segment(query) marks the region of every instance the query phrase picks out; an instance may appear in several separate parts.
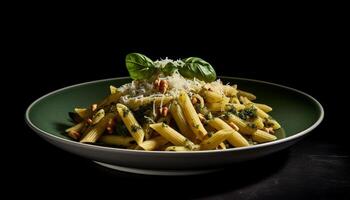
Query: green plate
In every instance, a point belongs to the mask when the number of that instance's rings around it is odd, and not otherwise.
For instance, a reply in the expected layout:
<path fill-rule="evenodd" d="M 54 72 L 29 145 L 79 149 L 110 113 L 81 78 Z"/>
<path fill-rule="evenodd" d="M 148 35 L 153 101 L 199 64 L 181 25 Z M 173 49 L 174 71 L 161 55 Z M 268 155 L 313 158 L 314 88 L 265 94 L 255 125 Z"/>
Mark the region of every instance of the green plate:
<path fill-rule="evenodd" d="M 31 104 L 27 109 L 25 118 L 28 125 L 37 133 L 46 140 L 58 147 L 70 152 L 90 159 L 104 166 L 124 171 L 146 174 L 167 175 L 180 175 L 204 173 L 222 168 L 231 163 L 254 159 L 289 147 L 308 133 L 320 124 L 323 118 L 324 114 L 323 108 L 319 102 L 309 95 L 295 89 L 267 82 L 240 78 L 220 77 L 223 82 L 234 84 L 238 84 L 238 88 L 254 93 L 257 97 L 256 102 L 264 103 L 273 107 L 272 116 L 279 121 L 283 128 L 277 134 L 278 140 L 271 142 L 247 147 L 210 151 L 186 152 L 163 152 L 159 151 L 151 152 L 123 149 L 105 147 L 87 144 L 83 144 L 71 140 L 63 134 L 65 129 L 73 124 L 69 120 L 68 113 L 76 107 L 87 107 L 93 103 L 100 100 L 109 94 L 109 85 L 119 86 L 132 80 L 126 77 L 94 81 L 71 86 L 52 92 L 40 98 Z"/>

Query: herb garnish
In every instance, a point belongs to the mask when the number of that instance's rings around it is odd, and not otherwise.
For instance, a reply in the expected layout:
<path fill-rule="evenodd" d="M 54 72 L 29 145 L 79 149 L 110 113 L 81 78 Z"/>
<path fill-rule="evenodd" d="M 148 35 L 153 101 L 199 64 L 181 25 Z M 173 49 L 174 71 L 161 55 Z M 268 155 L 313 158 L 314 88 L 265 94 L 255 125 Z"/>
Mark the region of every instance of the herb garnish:
<path fill-rule="evenodd" d="M 165 127 L 169 127 L 168 126 L 167 124 L 163 122 L 162 125 L 163 129 Z"/>
<path fill-rule="evenodd" d="M 214 81 L 216 78 L 216 73 L 213 67 L 207 62 L 200 58 L 196 57 L 190 57 L 182 60 L 182 62 L 170 61 L 162 68 L 156 66 L 156 65 L 151 59 L 146 56 L 139 53 L 131 53 L 126 56 L 125 62 L 131 78 L 135 80 L 144 80 L 149 79 L 155 76 L 161 72 L 166 75 L 172 75 L 176 70 L 184 77 L 191 79 L 196 78 L 203 81 L 210 82 Z"/>
<path fill-rule="evenodd" d="M 256 114 L 257 109 L 252 106 L 253 107 L 242 109 L 244 110 L 240 110 L 237 114 L 237 116 L 244 120 L 253 119 L 257 117 L 257 112 Z"/>
<path fill-rule="evenodd" d="M 247 123 L 248 127 L 255 129 L 257 129 L 257 126 L 253 123 L 249 122 Z"/>
<path fill-rule="evenodd" d="M 123 116 L 124 118 L 129 114 L 130 110 L 126 108 L 124 108 L 123 111 Z"/>
<path fill-rule="evenodd" d="M 131 130 L 133 133 L 136 132 L 141 129 L 141 127 L 137 125 L 133 124 L 132 126 L 131 124 Z"/>

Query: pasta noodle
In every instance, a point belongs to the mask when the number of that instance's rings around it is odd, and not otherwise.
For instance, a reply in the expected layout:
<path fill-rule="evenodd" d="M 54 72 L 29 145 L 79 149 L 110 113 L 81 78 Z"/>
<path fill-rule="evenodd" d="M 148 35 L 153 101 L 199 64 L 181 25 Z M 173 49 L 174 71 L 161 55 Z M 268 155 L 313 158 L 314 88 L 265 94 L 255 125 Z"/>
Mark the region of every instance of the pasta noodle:
<path fill-rule="evenodd" d="M 185 117 L 181 108 L 179 104 L 175 101 L 174 101 L 171 106 L 170 109 L 172 115 L 176 123 L 179 128 L 181 133 L 186 137 L 192 141 L 196 140 L 195 139 L 195 135 L 194 134 L 187 123 Z"/>
<path fill-rule="evenodd" d="M 255 131 L 252 135 L 252 139 L 257 142 L 261 142 L 260 143 L 272 141 L 277 139 L 276 136 L 273 135 L 263 131 L 259 130 Z"/>
<path fill-rule="evenodd" d="M 135 140 L 138 145 L 142 144 L 144 137 L 145 134 L 143 130 L 140 126 L 138 122 L 136 120 L 133 114 L 126 106 L 121 104 L 117 104 L 117 110 L 119 114 L 119 115 L 127 128 L 129 132 Z"/>
<path fill-rule="evenodd" d="M 172 96 L 164 96 L 166 97 L 160 96 L 162 97 L 152 97 L 136 98 L 130 99 L 126 104 L 129 108 L 133 109 L 137 109 L 142 106 L 145 105 L 152 103 L 153 103 L 157 106 L 159 106 L 162 102 L 162 104 L 166 104 L 170 102 L 173 98 Z"/>
<path fill-rule="evenodd" d="M 224 141 L 232 134 L 233 134 L 233 130 L 228 129 L 224 129 L 215 133 L 209 138 L 203 141 L 202 142 L 200 145 L 200 149 L 203 150 L 209 150 L 217 148 L 220 144 Z"/>
<path fill-rule="evenodd" d="M 191 150 L 183 146 L 170 146 L 166 148 L 165 147 L 165 151 L 189 151 Z"/>
<path fill-rule="evenodd" d="M 263 111 L 267 113 L 272 111 L 272 108 L 269 106 L 265 104 L 255 103 L 255 106 L 262 110 Z"/>
<path fill-rule="evenodd" d="M 168 144 L 168 139 L 167 141 L 164 137 L 160 136 L 156 136 L 158 137 L 155 137 L 151 139 L 144 141 L 140 146 L 144 149 L 148 151 L 151 151 L 157 149 L 161 146 L 166 144 L 167 142 Z"/>
<path fill-rule="evenodd" d="M 120 136 L 116 135 L 104 135 L 99 138 L 99 142 L 101 142 L 110 145 L 115 145 L 119 146 L 128 147 L 132 145 L 135 140 L 131 137 Z"/>
<path fill-rule="evenodd" d="M 215 92 L 209 91 L 205 91 L 204 96 L 205 94 L 205 100 L 210 103 L 214 103 L 223 101 L 223 99 L 225 96 Z"/>
<path fill-rule="evenodd" d="M 169 126 L 163 123 L 159 123 L 155 124 L 151 124 L 150 127 L 156 131 L 161 135 L 167 140 L 173 144 L 177 146 L 186 146 L 190 147 L 194 146 L 194 144 L 182 135 L 175 130 Z"/>
<path fill-rule="evenodd" d="M 239 133 L 236 131 L 229 125 L 226 122 L 219 118 L 214 118 L 208 121 L 209 125 L 216 129 L 217 130 L 221 130 L 225 129 L 228 130 L 232 130 L 232 134 L 227 138 L 228 141 L 232 146 L 237 147 L 249 146 L 249 144 L 247 140 Z"/>
<path fill-rule="evenodd" d="M 85 135 L 82 140 L 79 141 L 82 143 L 92 143 L 96 142 L 103 133 L 107 126 L 108 121 L 114 117 L 114 114 L 110 113 L 107 115 L 97 124 Z"/>
<path fill-rule="evenodd" d="M 186 92 L 182 91 L 181 90 L 179 97 L 179 103 L 182 108 L 183 109 L 186 120 L 189 122 L 189 125 L 192 130 L 196 135 L 198 139 L 202 139 L 207 133 L 207 132 L 200 120 L 195 109 L 192 104 L 189 97 Z"/>
<path fill-rule="evenodd" d="M 247 97 L 249 100 L 255 100 L 256 98 L 257 97 L 253 94 L 245 91 L 239 90 L 238 91 L 238 95 L 241 96 Z"/>

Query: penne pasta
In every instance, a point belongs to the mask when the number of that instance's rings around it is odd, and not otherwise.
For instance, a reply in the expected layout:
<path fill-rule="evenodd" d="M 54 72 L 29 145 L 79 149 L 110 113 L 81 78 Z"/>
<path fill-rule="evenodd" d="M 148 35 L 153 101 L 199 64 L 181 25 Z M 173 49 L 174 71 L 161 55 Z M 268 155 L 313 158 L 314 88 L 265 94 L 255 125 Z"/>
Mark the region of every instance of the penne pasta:
<path fill-rule="evenodd" d="M 224 121 L 221 119 L 216 117 L 208 121 L 208 123 L 209 125 L 217 130 L 221 130 L 225 129 L 228 130 L 232 130 L 232 134 L 227 138 L 227 140 L 232 146 L 236 147 L 240 147 L 249 146 L 249 144 L 247 140 L 238 132 L 236 131 L 229 125 Z"/>
<path fill-rule="evenodd" d="M 224 85 L 223 87 L 223 91 L 225 95 L 225 96 L 230 97 L 236 96 L 238 92 L 237 89 L 229 85 Z"/>
<path fill-rule="evenodd" d="M 113 113 L 109 113 L 98 123 L 90 130 L 86 133 L 84 137 L 79 141 L 82 143 L 95 143 L 99 138 L 105 130 L 107 126 L 108 121 L 111 119 L 113 119 L 114 115 Z"/>
<path fill-rule="evenodd" d="M 225 96 L 221 94 L 211 91 L 206 91 L 204 92 L 205 100 L 210 103 L 215 103 L 223 101 L 223 99 Z"/>
<path fill-rule="evenodd" d="M 217 148 L 220 144 L 228 138 L 233 132 L 233 130 L 225 129 L 224 129 L 215 133 L 209 138 L 204 140 L 200 145 L 200 149 L 203 150 L 209 150 Z"/>
<path fill-rule="evenodd" d="M 115 87 L 111 85 L 110 86 L 110 93 L 113 94 L 117 93 L 118 91 L 119 90 Z"/>
<path fill-rule="evenodd" d="M 168 144 L 168 140 L 167 140 L 163 137 L 162 136 L 158 136 L 156 137 L 145 141 L 140 145 L 144 150 L 148 151 L 152 151 L 159 148 L 160 147 L 166 144 L 167 142 Z"/>
<path fill-rule="evenodd" d="M 256 126 L 258 129 L 263 129 L 264 127 L 264 123 L 262 118 L 260 117 L 256 117 L 253 122 Z"/>
<path fill-rule="evenodd" d="M 245 105 L 253 103 L 248 99 L 248 98 L 244 96 L 240 96 L 239 99 L 241 102 L 241 103 Z"/>
<path fill-rule="evenodd" d="M 90 110 L 89 110 L 85 108 L 75 108 L 74 111 L 83 119 L 87 119 L 90 115 L 91 114 Z"/>
<path fill-rule="evenodd" d="M 169 126 L 163 123 L 157 123 L 155 124 L 151 124 L 150 127 L 160 134 L 162 136 L 167 140 L 173 144 L 177 146 L 185 146 L 189 147 L 189 148 L 194 146 L 194 143 L 193 143 L 185 137 Z"/>
<path fill-rule="evenodd" d="M 255 106 L 255 107 L 257 111 L 258 112 L 256 112 L 258 116 L 264 119 L 266 119 L 270 117 L 268 114 L 259 108 Z"/>
<path fill-rule="evenodd" d="M 124 123 L 127 128 L 129 132 L 135 140 L 138 145 L 141 145 L 143 141 L 145 134 L 143 130 L 139 124 L 136 120 L 133 114 L 125 105 L 121 104 L 117 104 L 117 110 L 120 117 Z"/>
<path fill-rule="evenodd" d="M 121 92 L 116 91 L 116 93 L 114 93 L 108 96 L 97 105 L 97 110 L 104 107 L 118 102 L 122 94 Z"/>
<path fill-rule="evenodd" d="M 99 111 L 95 113 L 92 119 L 92 123 L 93 125 L 98 123 L 102 118 L 103 120 L 104 115 L 105 117 L 105 113 L 104 109 L 100 109 Z"/>
<path fill-rule="evenodd" d="M 256 99 L 256 96 L 253 94 L 245 91 L 239 90 L 238 89 L 238 94 L 236 95 L 247 97 L 250 101 L 251 99 L 251 101 Z"/>
<path fill-rule="evenodd" d="M 207 104 L 207 107 L 209 111 L 214 112 L 220 112 L 227 111 L 233 108 L 238 111 L 239 110 L 241 110 L 245 108 L 245 106 L 240 104 L 236 104 L 221 102 L 217 103 L 213 103 Z"/>
<path fill-rule="evenodd" d="M 105 136 L 101 136 L 98 141 L 109 145 L 115 145 L 119 146 L 128 147 L 132 146 L 135 141 L 134 138 L 130 137 L 121 136 L 115 135 L 103 135 Z"/>
<path fill-rule="evenodd" d="M 195 141 L 195 135 L 190 128 L 187 122 L 186 121 L 185 117 L 180 105 L 176 102 L 178 101 L 174 101 L 170 107 L 170 111 L 176 123 L 180 130 L 180 131 L 184 136 L 192 141 Z"/>
<path fill-rule="evenodd" d="M 222 103 L 221 108 L 222 110 L 226 110 L 226 108 L 229 104 L 230 99 L 228 97 L 224 97 L 221 103 Z"/>
<path fill-rule="evenodd" d="M 272 108 L 269 106 L 264 104 L 254 103 L 247 98 L 248 97 L 241 96 L 240 99 L 241 100 L 243 104 L 247 105 L 248 104 L 252 104 L 257 108 L 261 109 L 262 111 L 267 113 L 268 112 L 272 111 Z"/>
<path fill-rule="evenodd" d="M 85 124 L 85 122 L 81 122 L 65 130 L 66 134 L 67 133 L 71 131 L 75 131 L 79 132 L 84 128 Z"/>
<path fill-rule="evenodd" d="M 219 144 L 218 149 L 226 149 L 226 147 L 225 142 L 224 144 L 223 142 Z"/>
<path fill-rule="evenodd" d="M 136 110 L 142 106 L 147 105 L 152 103 L 156 104 L 154 105 L 158 107 L 162 104 L 163 105 L 169 104 L 168 103 L 173 100 L 173 97 L 171 96 L 160 96 L 158 97 L 151 97 L 133 98 L 128 100 L 125 104 L 128 107 L 133 110 Z"/>
<path fill-rule="evenodd" d="M 170 146 L 166 148 L 165 147 L 165 151 L 191 151 L 191 150 L 183 146 Z"/>
<path fill-rule="evenodd" d="M 241 104 L 239 100 L 236 96 L 230 98 L 230 103 L 237 104 Z"/>
<path fill-rule="evenodd" d="M 246 122 L 238 117 L 234 115 L 230 114 L 232 115 L 227 116 L 227 120 L 228 122 L 232 122 L 239 127 L 240 134 L 241 133 L 246 135 L 250 135 L 256 131 L 256 129 L 249 126 L 248 126 L 247 122 Z"/>
<path fill-rule="evenodd" d="M 261 130 L 259 130 L 255 131 L 252 135 L 252 139 L 257 142 L 260 143 L 262 143 L 276 140 L 277 138 L 277 137 L 273 135 Z"/>
<path fill-rule="evenodd" d="M 179 100 L 178 101 L 184 113 L 184 115 L 189 124 L 191 129 L 196 135 L 198 139 L 202 139 L 207 133 L 207 132 L 200 120 L 195 109 L 192 104 L 190 99 L 186 92 L 182 91 L 181 91 L 179 96 Z"/>
<path fill-rule="evenodd" d="M 275 130 L 282 128 L 281 127 L 281 126 L 276 120 L 272 119 L 268 119 L 268 123 L 271 124 L 272 124 L 272 128 Z"/>
<path fill-rule="evenodd" d="M 272 111 L 273 109 L 269 106 L 265 104 L 255 103 L 254 105 L 258 108 L 267 113 Z"/>

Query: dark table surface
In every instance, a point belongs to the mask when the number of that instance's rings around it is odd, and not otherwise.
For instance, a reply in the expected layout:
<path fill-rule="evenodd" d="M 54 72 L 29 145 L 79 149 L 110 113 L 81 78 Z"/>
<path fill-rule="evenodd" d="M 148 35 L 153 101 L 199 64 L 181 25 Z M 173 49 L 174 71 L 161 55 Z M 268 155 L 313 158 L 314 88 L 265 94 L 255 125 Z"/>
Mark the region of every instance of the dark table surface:
<path fill-rule="evenodd" d="M 29 196 L 38 196 L 42 190 L 63 197 L 69 194 L 74 194 L 78 197 L 92 195 L 117 197 L 124 196 L 163 199 L 169 198 L 186 199 L 200 198 L 209 199 L 350 199 L 350 165 L 349 148 L 346 137 L 348 133 L 346 118 L 340 118 L 339 110 L 344 106 L 339 99 L 332 97 L 342 91 L 338 84 L 324 86 L 328 77 L 335 75 L 334 70 L 326 71 L 316 68 L 326 62 L 322 54 L 305 56 L 310 50 L 301 48 L 298 53 L 290 51 L 286 53 L 277 48 L 266 52 L 258 45 L 254 48 L 232 49 L 228 53 L 217 46 L 213 48 L 178 48 L 173 49 L 157 47 L 147 48 L 126 47 L 97 45 L 92 46 L 58 41 L 46 46 L 43 41 L 39 50 L 33 51 L 32 55 L 40 55 L 40 60 L 34 57 L 29 59 L 37 67 L 25 68 L 21 73 L 26 74 L 23 82 L 26 89 L 21 91 L 22 104 L 17 109 L 19 118 L 14 128 L 20 137 L 13 136 L 18 148 L 10 150 L 8 162 L 2 164 L 11 169 L 9 173 L 11 178 L 7 185 L 12 188 L 18 187 Z M 318 99 L 325 108 L 325 118 L 322 124 L 304 139 L 287 150 L 256 160 L 230 166 L 225 170 L 210 174 L 181 177 L 162 177 L 131 174 L 110 170 L 99 166 L 90 161 L 63 151 L 44 141 L 26 126 L 23 117 L 25 109 L 32 101 L 50 91 L 76 83 L 93 80 L 127 75 L 122 61 L 125 54 L 133 51 L 141 51 L 153 58 L 169 56 L 181 57 L 194 55 L 205 58 L 215 66 L 219 75 L 255 78 L 291 86 L 309 93 Z M 235 62 L 226 59 L 234 52 Z M 316 59 L 320 65 L 311 64 Z M 33 185 L 37 190 L 27 189 Z M 268 71 L 273 71 L 279 75 L 274 75 Z M 337 76 L 345 75 L 338 71 Z M 286 45 L 293 45 L 294 40 Z M 60 55 L 62 49 L 66 50 Z M 10 194 L 16 195 L 22 192 Z"/>

